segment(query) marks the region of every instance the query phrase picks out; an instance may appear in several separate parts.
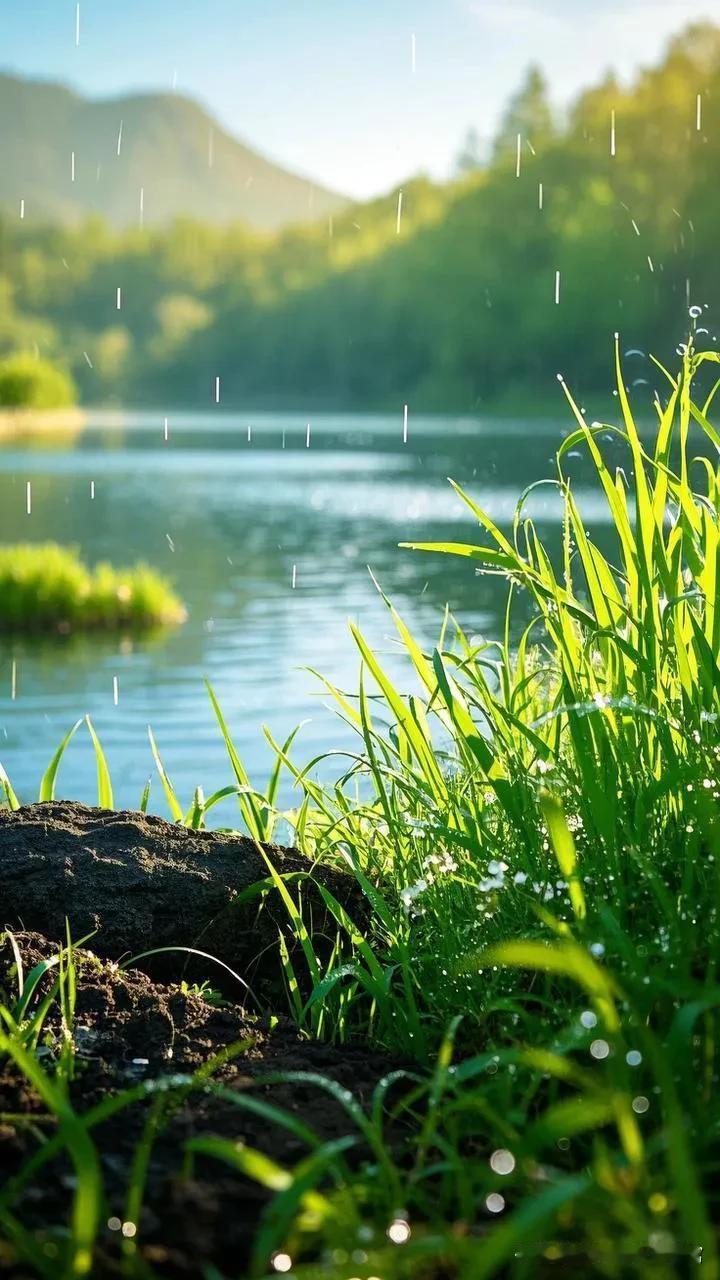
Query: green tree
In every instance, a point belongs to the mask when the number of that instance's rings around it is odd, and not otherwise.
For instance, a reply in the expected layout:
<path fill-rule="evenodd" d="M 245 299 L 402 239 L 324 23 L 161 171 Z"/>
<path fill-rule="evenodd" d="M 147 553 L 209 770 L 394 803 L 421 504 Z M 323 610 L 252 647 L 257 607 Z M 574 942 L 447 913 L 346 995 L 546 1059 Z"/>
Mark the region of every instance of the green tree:
<path fill-rule="evenodd" d="M 484 161 L 483 148 L 480 136 L 475 128 L 470 128 L 467 132 L 460 150 L 455 161 L 455 170 L 458 175 L 463 176 L 482 168 Z"/>
<path fill-rule="evenodd" d="M 516 153 L 518 135 L 538 151 L 554 139 L 556 132 L 552 108 L 549 99 L 547 83 L 542 72 L 537 66 L 531 65 L 528 69 L 519 90 L 513 95 L 502 117 L 493 145 L 493 160 L 499 163 Z"/>
<path fill-rule="evenodd" d="M 6 358 L 0 362 L 0 408 L 28 408 L 40 410 L 66 407 L 75 403 L 76 395 L 74 383 L 69 374 L 45 360 L 27 353 L 17 353 Z"/>

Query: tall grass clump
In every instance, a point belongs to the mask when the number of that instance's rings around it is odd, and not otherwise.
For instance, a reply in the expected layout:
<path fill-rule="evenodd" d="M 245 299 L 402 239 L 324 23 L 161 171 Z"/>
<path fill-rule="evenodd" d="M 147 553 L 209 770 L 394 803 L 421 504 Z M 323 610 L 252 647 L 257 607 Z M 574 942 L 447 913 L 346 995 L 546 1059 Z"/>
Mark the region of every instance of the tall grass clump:
<path fill-rule="evenodd" d="M 348 1132 L 367 1155 L 348 1166 L 340 1149 L 299 1160 L 295 1169 L 253 1173 L 278 1191 L 255 1242 L 255 1274 L 266 1274 L 273 1249 L 287 1251 L 296 1276 L 446 1278 L 586 1276 L 672 1279 L 702 1265 L 701 1275 L 718 1280 L 720 1105 L 718 1098 L 720 762 L 720 436 L 709 419 L 717 383 L 698 392 L 719 357 L 687 346 L 678 376 L 663 370 L 655 427 L 638 429 L 616 356 L 619 423 L 589 423 L 563 384 L 575 424 L 558 450 L 554 478 L 564 509 L 559 547 L 544 543 L 523 493 L 509 530 L 457 489 L 482 531 L 478 543 L 412 544 L 415 553 L 464 556 L 482 575 L 501 574 L 508 584 L 505 634 L 494 642 L 473 640 L 448 616 L 436 648 L 423 646 L 386 599 L 415 691 L 402 692 L 358 628 L 351 628 L 362 662 L 357 695 L 323 684 L 356 737 L 333 786 L 316 781 L 318 760 L 295 764 L 292 738 L 275 746 L 276 767 L 264 794 L 254 790 L 214 698 L 234 780 L 211 797 L 182 807 L 150 739 L 163 787 L 176 819 L 200 827 L 211 804 L 236 792 L 245 826 L 261 848 L 287 825 L 306 856 L 347 866 L 360 887 L 365 906 L 349 909 L 318 885 L 334 927 L 331 947 L 316 948 L 301 875 L 284 878 L 272 866 L 256 893 L 278 895 L 297 946 L 281 945 L 290 1013 L 301 1028 L 339 1043 L 358 1038 L 397 1056 L 367 1110 L 323 1076 L 285 1072 L 284 1082 L 328 1092 L 347 1109 Z M 568 454 L 585 452 L 608 517 L 595 531 L 586 520 L 567 471 Z M 188 1150 L 248 1173 L 251 1158 L 215 1134 Z M 290 812 L 278 808 L 280 769 L 293 777 L 298 802 Z"/>
<path fill-rule="evenodd" d="M 116 569 L 104 562 L 89 570 L 74 550 L 52 543 L 42 544 L 20 544 L 0 547 L 0 630 L 8 632 L 31 631 L 70 631 L 78 629 L 134 629 L 182 622 L 186 615 L 182 604 L 165 578 L 142 563 L 127 569 Z"/>
<path fill-rule="evenodd" d="M 562 383 L 576 425 L 559 447 L 553 483 L 563 502 L 560 552 L 547 547 L 527 511 L 531 489 L 520 497 L 511 530 L 502 530 L 469 494 L 456 490 L 483 530 L 479 543 L 409 544 L 415 552 L 466 557 L 483 574 L 503 575 L 508 585 L 505 634 L 497 642 L 473 641 L 448 617 L 437 648 L 425 650 L 387 601 L 417 692 L 403 695 L 357 627 L 351 628 L 363 662 L 357 698 L 324 683 L 359 741 L 335 787 L 314 782 L 316 760 L 301 768 L 279 747 L 302 798 L 291 818 L 299 847 L 315 859 L 339 859 L 351 868 L 366 896 L 371 921 L 352 921 L 336 903 L 337 949 L 330 968 L 321 968 L 303 934 L 301 898 L 285 903 L 306 951 L 311 993 L 304 1000 L 288 960 L 288 991 L 297 1020 L 339 1040 L 359 1034 L 410 1057 L 428 1076 L 407 1108 L 399 1102 L 411 1153 L 396 1204 L 443 1232 L 438 1252 L 467 1276 L 537 1276 L 558 1259 L 576 1259 L 580 1274 L 628 1274 L 672 1276 L 693 1257 L 717 1277 L 718 1182 L 718 960 L 720 693 L 720 436 L 708 418 L 718 382 L 700 398 L 697 389 L 719 356 L 688 347 L 678 377 L 658 368 L 665 385 L 654 429 L 639 431 L 616 354 L 619 424 L 589 423 Z M 569 452 L 585 451 L 607 508 L 602 550 L 576 499 L 566 466 Z M 430 1246 L 425 1226 L 407 1256 L 408 1276 Z"/>

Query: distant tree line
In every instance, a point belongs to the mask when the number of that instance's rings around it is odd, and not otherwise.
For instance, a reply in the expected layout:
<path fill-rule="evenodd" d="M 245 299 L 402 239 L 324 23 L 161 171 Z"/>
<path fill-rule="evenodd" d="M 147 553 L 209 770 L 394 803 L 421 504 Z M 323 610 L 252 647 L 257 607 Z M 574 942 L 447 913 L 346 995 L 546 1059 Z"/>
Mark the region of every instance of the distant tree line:
<path fill-rule="evenodd" d="M 225 405 L 392 407 L 409 401 L 417 408 L 467 410 L 549 387 L 559 370 L 584 394 L 607 384 L 611 334 L 620 329 L 625 344 L 669 357 L 687 330 L 689 305 L 709 307 L 700 325 L 712 346 L 720 277 L 717 237 L 720 213 L 720 30 L 700 23 L 673 40 L 661 65 L 624 87 L 611 77 L 582 94 L 560 120 L 552 110 L 541 74 L 533 68 L 508 106 L 496 139 L 487 147 L 471 135 L 458 160 L 458 176 L 444 187 L 421 177 L 405 184 L 399 219 L 397 191 L 325 221 L 272 235 L 179 221 L 165 229 L 115 233 L 94 219 L 75 229 L 38 226 L 5 216 L 0 222 L 0 356 L 36 351 L 68 369 L 87 403 L 211 404 L 218 375 Z M 632 377 L 653 384 L 651 366 L 636 364 Z"/>

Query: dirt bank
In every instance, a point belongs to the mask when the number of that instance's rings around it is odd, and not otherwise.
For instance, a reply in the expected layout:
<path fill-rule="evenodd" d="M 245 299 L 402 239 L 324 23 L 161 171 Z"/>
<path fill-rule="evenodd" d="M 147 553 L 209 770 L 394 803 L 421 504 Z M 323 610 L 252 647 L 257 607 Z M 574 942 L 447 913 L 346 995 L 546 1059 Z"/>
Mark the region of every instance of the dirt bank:
<path fill-rule="evenodd" d="M 90 944 L 98 955 L 116 960 L 160 947 L 194 947 L 209 953 L 237 971 L 251 985 L 278 981 L 277 946 L 278 930 L 287 930 L 287 914 L 276 893 L 243 897 L 254 884 L 269 878 L 269 868 L 258 847 L 250 839 L 207 831 L 193 831 L 142 813 L 107 811 L 72 802 L 60 801 L 28 805 L 15 812 L 0 809 L 0 926 L 33 930 L 53 939 L 64 938 L 66 918 L 76 941 L 96 931 Z M 356 914 L 363 909 L 352 876 L 313 866 L 296 851 L 266 844 L 263 851 L 278 871 L 318 880 Z M 216 967 L 175 955 L 155 958 L 148 970 L 158 977 L 178 978 L 181 974 L 206 977 L 227 990 L 228 978 Z M 328 915 L 312 882 L 302 878 L 292 888 L 303 895 L 309 928 L 320 937 Z"/>
<path fill-rule="evenodd" d="M 214 1056 L 244 1041 L 242 1049 L 212 1076 L 225 1092 L 179 1089 L 167 1094 L 169 1109 L 151 1152 L 143 1211 L 137 1237 L 140 1254 L 156 1276 L 182 1280 L 207 1274 L 203 1267 L 213 1263 L 226 1275 L 241 1276 L 268 1193 L 217 1160 L 199 1159 L 191 1177 L 182 1175 L 186 1141 L 199 1135 L 217 1135 L 258 1149 L 290 1168 L 311 1150 L 304 1138 L 242 1106 L 243 1098 L 256 1098 L 283 1108 L 322 1140 L 346 1135 L 350 1127 L 346 1113 L 325 1091 L 308 1083 L 261 1084 L 261 1076 L 280 1071 L 318 1071 L 349 1089 L 366 1104 L 376 1083 L 389 1067 L 387 1060 L 363 1047 L 337 1049 L 305 1040 L 283 1019 L 253 1019 L 232 1005 L 218 1008 L 181 986 L 157 984 L 141 971 L 121 971 L 84 950 L 77 953 L 78 991 L 74 1025 L 75 1067 L 69 1095 L 76 1111 L 85 1112 L 100 1100 L 140 1082 L 178 1073 L 194 1073 Z M 138 1101 L 92 1131 L 101 1155 L 106 1201 L 94 1277 L 119 1277 L 121 1236 L 105 1224 L 111 1219 L 127 1220 L 126 1197 L 132 1159 L 153 1102 Z M 42 1117 L 45 1108 L 12 1065 L 0 1066 L 0 1111 L 36 1118 L 36 1123 L 0 1123 L 0 1187 L 18 1171 L 27 1157 L 56 1129 Z M 46 1167 L 19 1196 L 13 1210 L 28 1227 L 48 1231 L 67 1222 L 74 1181 L 71 1163 L 63 1156 Z M 43 957 L 53 954 L 57 947 L 41 935 L 16 934 L 26 972 Z M 12 1001 L 16 978 L 13 952 L 7 937 L 0 949 L 0 993 Z M 0 1274 L 16 1277 L 35 1274 L 18 1266 L 9 1245 L 0 1243 Z M 55 1008 L 49 1019 L 47 1041 L 50 1046 L 60 1043 L 59 1011 Z M 358 1161 L 365 1154 L 360 1142 L 347 1158 Z"/>

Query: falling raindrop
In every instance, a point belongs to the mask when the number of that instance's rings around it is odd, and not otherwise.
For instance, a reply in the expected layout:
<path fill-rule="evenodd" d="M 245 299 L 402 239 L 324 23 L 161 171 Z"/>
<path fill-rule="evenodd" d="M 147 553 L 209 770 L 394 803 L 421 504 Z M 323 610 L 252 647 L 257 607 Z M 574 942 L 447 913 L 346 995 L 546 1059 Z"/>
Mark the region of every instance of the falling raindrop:
<path fill-rule="evenodd" d="M 398 193 L 396 221 L 396 234 L 399 235 L 400 233 L 402 210 L 403 193 L 401 189 Z"/>
<path fill-rule="evenodd" d="M 403 413 L 403 443 L 407 443 L 408 439 L 408 405 L 405 403 Z"/>
<path fill-rule="evenodd" d="M 118 706 L 119 698 L 119 688 L 118 679 L 117 675 L 113 675 L 113 700 L 114 706 Z"/>
<path fill-rule="evenodd" d="M 28 517 L 32 512 L 32 490 L 31 481 L 27 481 L 26 486 L 26 510 Z"/>
<path fill-rule="evenodd" d="M 556 269 L 555 276 L 555 304 L 559 306 L 560 300 L 560 271 Z"/>
<path fill-rule="evenodd" d="M 122 290 L 120 286 L 118 286 L 116 292 L 116 308 L 118 311 L 121 310 L 122 304 Z"/>

